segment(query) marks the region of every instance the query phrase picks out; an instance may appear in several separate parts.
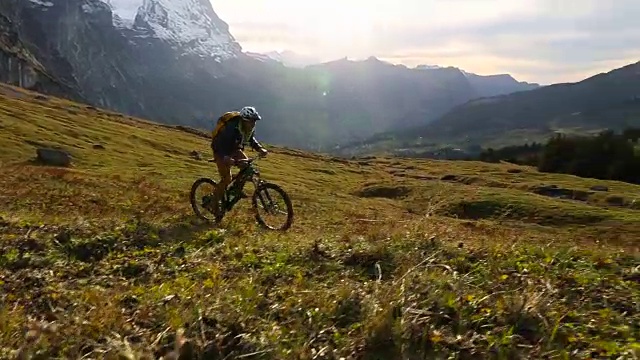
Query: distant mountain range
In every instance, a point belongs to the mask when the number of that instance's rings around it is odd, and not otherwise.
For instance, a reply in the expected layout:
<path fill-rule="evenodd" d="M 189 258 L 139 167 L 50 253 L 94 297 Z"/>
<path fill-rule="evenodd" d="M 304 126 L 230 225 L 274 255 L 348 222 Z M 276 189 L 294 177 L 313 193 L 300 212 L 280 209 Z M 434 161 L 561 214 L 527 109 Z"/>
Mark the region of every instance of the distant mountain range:
<path fill-rule="evenodd" d="M 510 74 L 479 75 L 454 67 L 444 67 L 437 65 L 419 65 L 414 68 L 420 70 L 434 70 L 451 69 L 458 70 L 465 75 L 477 93 L 484 97 L 491 96 L 501 95 L 519 91 L 530 90 L 540 87 L 540 85 L 535 83 L 530 83 L 517 81 Z M 274 61 L 282 64 L 288 67 L 301 68 L 313 65 L 318 65 L 324 63 L 318 59 L 308 56 L 301 55 L 289 50 L 283 51 L 275 51 L 264 53 L 246 52 L 246 54 L 261 61 Z"/>
<path fill-rule="evenodd" d="M 508 74 L 481 76 L 453 67 L 422 65 L 414 68 L 391 64 L 373 57 L 357 61 L 345 59 L 323 62 L 288 51 L 259 54 L 245 52 L 230 32 L 227 24 L 217 16 L 209 0 L 142 0 L 134 17 L 123 17 L 109 0 L 1 0 L 0 5 L 0 81 L 79 100 L 98 106 L 164 123 L 185 125 L 210 130 L 216 118 L 223 112 L 246 105 L 255 105 L 263 116 L 257 135 L 265 142 L 313 150 L 354 149 L 350 144 L 377 143 L 381 137 L 391 137 L 410 144 L 419 135 L 437 141 L 455 139 L 466 142 L 498 136 L 508 129 L 537 128 L 558 124 L 590 122 L 595 124 L 598 112 L 615 105 L 619 114 L 626 114 L 633 103 L 633 84 L 612 87 L 600 85 L 592 90 L 580 90 L 576 100 L 571 85 L 541 86 L 515 80 Z"/>
<path fill-rule="evenodd" d="M 557 132 L 585 133 L 607 129 L 621 130 L 627 127 L 640 126 L 640 61 L 608 72 L 599 74 L 575 83 L 555 84 L 528 91 L 471 100 L 452 109 L 432 122 L 395 131 L 378 134 L 371 138 L 342 148 L 343 153 L 356 153 L 376 151 L 386 151 L 414 149 L 452 144 L 464 148 L 502 144 L 516 144 L 536 140 L 540 141 Z"/>

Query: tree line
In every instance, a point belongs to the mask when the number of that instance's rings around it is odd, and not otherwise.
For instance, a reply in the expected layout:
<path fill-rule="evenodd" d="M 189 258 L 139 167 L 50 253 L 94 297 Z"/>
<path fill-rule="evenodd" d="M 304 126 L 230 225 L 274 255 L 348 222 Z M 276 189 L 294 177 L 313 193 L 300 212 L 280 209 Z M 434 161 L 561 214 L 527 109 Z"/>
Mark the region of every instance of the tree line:
<path fill-rule="evenodd" d="M 605 180 L 616 180 L 640 184 L 640 154 L 638 150 L 638 142 L 640 138 L 640 128 L 629 128 L 618 134 L 611 130 L 605 131 L 593 136 L 569 136 L 562 134 L 557 134 L 545 143 L 535 143 L 518 146 L 510 146 L 497 149 L 488 148 L 479 154 L 477 159 L 486 162 L 494 162 L 505 161 L 517 164 L 535 166 L 540 172 L 562 173 Z"/>

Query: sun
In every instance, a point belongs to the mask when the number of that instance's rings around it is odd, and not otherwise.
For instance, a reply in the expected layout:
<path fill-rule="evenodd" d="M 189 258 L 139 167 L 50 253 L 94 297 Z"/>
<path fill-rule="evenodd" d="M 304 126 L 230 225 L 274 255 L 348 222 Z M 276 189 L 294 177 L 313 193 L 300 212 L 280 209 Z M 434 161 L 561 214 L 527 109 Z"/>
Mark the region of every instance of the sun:
<path fill-rule="evenodd" d="M 243 42 L 243 47 L 252 51 L 270 51 L 277 48 L 286 48 L 297 52 L 323 54 L 333 56 L 362 56 L 371 54 L 360 54 L 362 48 L 369 48 L 376 40 L 375 27 L 389 21 L 389 12 L 398 11 L 390 7 L 391 2 L 387 0 L 331 0 L 315 1 L 281 0 L 264 1 L 260 0 L 217 0 L 212 2 L 219 16 L 229 23 L 233 34 Z"/>

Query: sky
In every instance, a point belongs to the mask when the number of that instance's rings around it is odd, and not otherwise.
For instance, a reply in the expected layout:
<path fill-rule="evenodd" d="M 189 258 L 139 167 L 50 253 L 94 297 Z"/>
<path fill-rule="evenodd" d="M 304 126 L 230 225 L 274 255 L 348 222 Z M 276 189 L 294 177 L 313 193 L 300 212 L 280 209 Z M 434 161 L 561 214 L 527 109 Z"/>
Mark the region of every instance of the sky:
<path fill-rule="evenodd" d="M 479 74 L 509 73 L 519 80 L 544 84 L 579 81 L 595 74 L 640 61 L 640 0 L 211 0 L 214 10 L 230 27 L 230 31 L 246 51 L 262 52 L 288 50 L 323 61 L 346 57 L 360 59 L 375 56 L 386 61 L 412 66 L 423 64 L 458 67 Z M 110 0 L 131 4 L 137 0 Z"/>

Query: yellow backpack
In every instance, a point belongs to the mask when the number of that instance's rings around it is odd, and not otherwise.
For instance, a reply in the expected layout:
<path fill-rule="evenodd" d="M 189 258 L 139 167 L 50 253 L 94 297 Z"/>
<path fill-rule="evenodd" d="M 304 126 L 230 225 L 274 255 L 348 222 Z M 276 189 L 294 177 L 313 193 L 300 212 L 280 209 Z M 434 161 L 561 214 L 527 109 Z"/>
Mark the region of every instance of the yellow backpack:
<path fill-rule="evenodd" d="M 220 131 L 229 120 L 238 115 L 240 115 L 240 112 L 236 111 L 232 111 L 224 113 L 219 119 L 218 119 L 215 127 L 213 131 L 212 132 L 212 139 L 216 139 L 215 138 Z"/>

